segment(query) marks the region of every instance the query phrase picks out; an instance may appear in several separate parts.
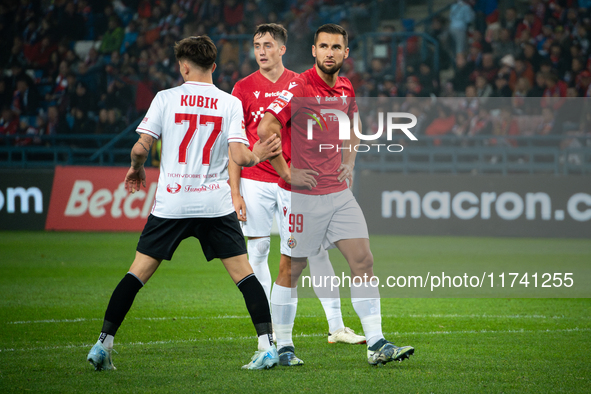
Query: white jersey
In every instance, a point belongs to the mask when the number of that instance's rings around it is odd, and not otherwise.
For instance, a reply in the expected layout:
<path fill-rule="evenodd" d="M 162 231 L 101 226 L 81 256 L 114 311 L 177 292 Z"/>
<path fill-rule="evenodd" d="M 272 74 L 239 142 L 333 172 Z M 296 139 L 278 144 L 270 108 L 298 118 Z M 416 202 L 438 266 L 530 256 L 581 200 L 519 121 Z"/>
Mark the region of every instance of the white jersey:
<path fill-rule="evenodd" d="M 228 181 L 228 142 L 239 142 L 249 146 L 244 127 L 242 105 L 238 99 L 207 83 L 187 82 L 180 86 L 159 92 L 153 100 L 145 117 L 136 130 L 162 140 L 162 147 L 159 180 L 152 215 L 163 218 L 216 217 L 227 215 L 234 211 Z"/>

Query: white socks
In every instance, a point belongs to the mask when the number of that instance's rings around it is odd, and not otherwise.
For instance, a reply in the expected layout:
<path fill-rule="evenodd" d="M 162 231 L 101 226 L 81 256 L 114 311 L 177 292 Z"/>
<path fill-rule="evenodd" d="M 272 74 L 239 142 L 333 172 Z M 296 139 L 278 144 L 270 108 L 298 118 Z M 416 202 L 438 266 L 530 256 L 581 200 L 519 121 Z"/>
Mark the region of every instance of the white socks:
<path fill-rule="evenodd" d="M 383 338 L 381 323 L 381 316 L 379 292 L 378 287 L 372 287 L 369 282 L 364 282 L 362 286 L 359 287 L 351 286 L 351 298 L 352 304 L 361 322 L 368 346 L 372 346 L 379 340 Z"/>
<path fill-rule="evenodd" d="M 255 275 L 261 284 L 265 292 L 268 301 L 270 302 L 270 297 L 272 280 L 268 264 L 268 257 L 270 249 L 270 237 L 262 237 L 264 238 L 248 239 L 247 243 L 248 259 Z"/>
<path fill-rule="evenodd" d="M 277 342 L 277 349 L 280 349 L 285 346 L 293 346 L 292 334 L 297 308 L 297 288 L 283 287 L 274 282 L 271 295 L 271 299 L 273 326 Z M 292 291 L 293 289 L 295 298 L 292 298 Z"/>
<path fill-rule="evenodd" d="M 273 335 L 266 334 L 258 336 L 258 350 L 265 350 L 269 348 L 272 344 L 272 336 Z"/>
<path fill-rule="evenodd" d="M 331 280 L 323 281 L 326 277 L 331 278 L 335 275 L 334 270 L 330 261 L 328 252 L 322 248 L 320 253 L 314 256 L 308 258 L 313 287 L 316 294 L 323 306 L 329 326 L 329 332 L 333 333 L 338 330 L 345 327 L 343 322 L 341 309 L 339 287 L 331 288 L 330 286 Z M 322 284 L 320 287 L 316 287 L 315 284 Z M 327 286 L 323 286 L 325 282 Z"/>
<path fill-rule="evenodd" d="M 113 348 L 114 338 L 114 336 L 110 335 L 106 335 L 105 339 L 102 342 L 104 347 L 108 349 L 109 350 Z M 99 339 L 100 341 L 100 336 Z"/>

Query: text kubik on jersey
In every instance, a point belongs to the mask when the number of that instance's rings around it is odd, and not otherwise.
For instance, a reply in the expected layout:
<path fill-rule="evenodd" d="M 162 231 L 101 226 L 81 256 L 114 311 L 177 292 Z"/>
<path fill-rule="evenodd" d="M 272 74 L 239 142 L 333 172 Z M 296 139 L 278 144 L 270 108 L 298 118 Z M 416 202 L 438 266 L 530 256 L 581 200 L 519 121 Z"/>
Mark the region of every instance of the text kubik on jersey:
<path fill-rule="evenodd" d="M 145 117 L 136 130 L 139 134 L 147 134 L 162 141 L 162 148 L 159 180 L 152 215 L 163 218 L 208 217 L 219 217 L 233 212 L 227 172 L 229 142 L 238 142 L 248 145 L 244 124 L 241 104 L 238 99 L 220 90 L 211 84 L 192 82 L 187 82 L 181 86 L 159 92 L 154 99 Z"/>

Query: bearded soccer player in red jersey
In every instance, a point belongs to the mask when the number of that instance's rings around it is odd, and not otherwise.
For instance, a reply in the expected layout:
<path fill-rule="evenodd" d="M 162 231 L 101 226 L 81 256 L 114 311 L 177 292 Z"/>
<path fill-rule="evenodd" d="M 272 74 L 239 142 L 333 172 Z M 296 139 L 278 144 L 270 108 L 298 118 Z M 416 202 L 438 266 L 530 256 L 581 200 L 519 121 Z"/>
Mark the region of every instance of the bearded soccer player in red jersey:
<path fill-rule="evenodd" d="M 259 349 L 245 369 L 261 369 L 274 367 L 280 359 L 272 342 L 272 329 L 270 311 L 264 291 L 247 261 L 246 246 L 231 200 L 227 169 L 229 150 L 238 165 L 251 166 L 280 153 L 279 140 L 255 144 L 253 151 L 248 149 L 249 143 L 245 134 L 241 102 L 212 84 L 212 74 L 216 66 L 217 48 L 207 36 L 184 38 L 173 47 L 185 84 L 159 92 L 153 100 L 145 117 L 136 130 L 140 137 L 131 152 L 131 166 L 125 178 L 125 189 L 133 193 L 146 186 L 145 162 L 153 142 L 161 138 L 166 141 L 162 148 L 159 179 L 153 208 L 138 242 L 136 256 L 128 272 L 115 289 L 108 305 L 99 339 L 86 358 L 98 370 L 115 369 L 111 360 L 114 337 L 139 291 L 155 272 L 163 260 L 170 260 L 181 241 L 191 236 L 199 239 L 207 261 L 219 258 L 243 295 L 245 302 L 258 336 Z"/>
<path fill-rule="evenodd" d="M 300 111 L 296 105 L 292 106 L 293 97 L 312 98 L 312 107 L 337 110 L 349 117 L 351 126 L 357 108 L 354 98 L 354 91 L 349 80 L 338 76 L 339 70 L 349 53 L 347 32 L 339 25 L 327 24 L 316 31 L 312 53 L 316 60 L 316 64 L 291 82 L 268 108 L 258 127 L 258 134 L 263 141 L 275 135 L 282 135 L 283 154 L 269 160 L 281 177 L 279 192 L 283 201 L 291 201 L 289 215 L 296 220 L 281 223 L 281 251 L 280 272 L 276 284 L 285 287 L 295 288 L 302 271 L 306 265 L 306 258 L 317 253 L 322 248 L 337 247 L 349 263 L 352 276 L 362 278 L 360 286 L 351 286 L 352 304 L 361 321 L 368 346 L 367 355 L 369 363 L 373 365 L 404 360 L 414 353 L 414 348 L 409 346 L 398 347 L 387 341 L 382 333 L 379 291 L 375 283 L 370 281 L 373 276 L 373 257 L 370 250 L 367 226 L 362 212 L 345 181 L 351 181 L 356 153 L 351 147 L 360 141 L 353 132 L 347 148 L 339 138 L 339 122 L 336 116 L 327 116 L 321 120 L 327 128 L 313 126 L 313 139 L 309 140 L 307 110 Z M 286 306 L 273 304 L 274 327 L 278 346 L 286 339 L 291 341 L 292 319 L 279 325 L 275 316 L 295 316 L 285 310 Z M 319 144 L 343 147 L 342 152 L 331 150 L 318 153 Z M 288 139 L 292 141 L 291 148 L 285 143 Z"/>
<path fill-rule="evenodd" d="M 270 247 L 270 236 L 274 213 L 279 223 L 282 219 L 288 219 L 289 202 L 281 201 L 277 183 L 280 179 L 272 165 L 265 161 L 255 166 L 242 169 L 230 160 L 230 183 L 232 190 L 232 199 L 239 218 L 242 222 L 243 233 L 248 237 L 248 248 L 249 260 L 255 274 L 263 286 L 271 302 L 272 308 L 275 303 L 289 306 L 289 311 L 294 314 L 297 303 L 297 297 L 292 297 L 291 290 L 275 284 L 271 293 L 271 277 L 268 264 L 268 258 Z M 258 26 L 253 36 L 253 46 L 255 58 L 259 66 L 259 70 L 239 81 L 235 86 L 232 94 L 240 99 L 243 105 L 246 132 L 252 146 L 258 140 L 257 127 L 264 114 L 265 109 L 278 97 L 282 89 L 290 83 L 298 74 L 285 68 L 282 62 L 282 57 L 286 50 L 287 32 L 284 27 L 278 24 L 271 23 Z M 329 343 L 338 342 L 356 344 L 365 343 L 365 338 L 344 325 L 340 305 L 339 290 L 336 288 L 331 291 L 324 289 L 317 293 L 325 311 L 329 326 Z M 311 257 L 312 276 L 334 276 L 334 271 L 328 257 L 327 251 L 323 249 Z M 304 364 L 301 360 L 294 358 L 293 350 L 280 354 L 280 365 L 292 366 Z M 289 139 L 282 144 L 289 144 Z M 290 345 L 291 339 L 285 344 Z"/>

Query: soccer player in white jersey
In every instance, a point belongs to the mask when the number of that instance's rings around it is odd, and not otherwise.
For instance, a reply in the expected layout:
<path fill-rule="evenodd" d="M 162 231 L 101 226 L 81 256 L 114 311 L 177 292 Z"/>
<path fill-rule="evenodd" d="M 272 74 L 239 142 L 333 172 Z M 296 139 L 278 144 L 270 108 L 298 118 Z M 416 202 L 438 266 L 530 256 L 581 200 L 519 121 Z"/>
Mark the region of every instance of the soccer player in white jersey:
<path fill-rule="evenodd" d="M 356 153 L 354 149 L 318 153 L 318 146 L 343 146 L 343 141 L 339 141 L 339 120 L 332 116 L 321 117 L 325 128 L 312 126 L 313 138 L 308 140 L 308 106 L 301 111 L 291 105 L 294 97 L 313 98 L 311 106 L 313 113 L 316 101 L 319 105 L 317 113 L 326 108 L 340 111 L 352 120 L 357 109 L 354 90 L 349 80 L 338 76 L 338 72 L 349 52 L 347 32 L 339 25 L 329 24 L 320 27 L 316 32 L 312 52 L 316 60 L 314 67 L 301 74 L 288 85 L 268 108 L 258 127 L 258 134 L 262 140 L 281 134 L 283 141 L 283 154 L 269 160 L 282 178 L 280 194 L 283 201 L 291 201 L 289 216 L 299 218 L 296 222 L 282 221 L 281 226 L 281 253 L 292 257 L 280 260 L 280 276 L 276 282 L 291 287 L 291 292 L 296 292 L 298 279 L 306 265 L 306 258 L 322 248 L 337 247 L 349 263 L 352 277 L 362 278 L 359 286 L 351 285 L 351 298 L 353 306 L 361 321 L 367 342 L 367 360 L 372 365 L 404 360 L 415 352 L 412 346 L 395 346 L 384 338 L 382 331 L 379 292 L 375 283 L 370 281 L 373 276 L 373 257 L 370 250 L 367 226 L 362 212 L 345 181 L 351 178 Z M 292 342 L 293 323 L 295 315 L 294 306 L 286 303 L 277 307 L 273 302 L 273 317 L 278 349 L 283 340 Z M 352 132 L 349 148 L 359 143 L 358 137 Z M 278 331 L 277 315 L 286 317 Z M 286 149 L 285 139 L 291 139 L 290 150 Z M 292 163 L 287 163 L 283 156 L 288 156 Z M 283 297 L 289 297 L 289 291 Z"/>
<path fill-rule="evenodd" d="M 269 162 L 264 162 L 252 167 L 242 169 L 230 160 L 229 168 L 230 182 L 232 190 L 232 199 L 244 233 L 248 238 L 247 245 L 249 260 L 254 272 L 272 303 L 271 288 L 272 281 L 268 263 L 268 258 L 270 247 L 270 235 L 274 214 L 278 219 L 286 215 L 287 209 L 278 198 L 278 174 Z M 287 32 L 282 25 L 273 23 L 258 25 L 253 35 L 254 55 L 260 69 L 235 84 L 232 94 L 241 100 L 243 106 L 246 132 L 251 145 L 258 141 L 257 128 L 266 108 L 273 102 L 285 85 L 299 75 L 285 68 L 282 62 L 282 57 L 286 50 Z M 338 287 L 329 291 L 315 288 L 326 314 L 329 326 L 328 343 L 336 342 L 355 344 L 365 343 L 365 337 L 355 334 L 350 328 L 345 327 L 342 317 Z M 320 253 L 310 257 L 311 276 L 334 276 L 334 271 L 328 257 L 328 253 L 323 248 Z M 302 365 L 291 357 L 289 363 L 280 357 L 280 365 Z M 278 291 L 279 285 L 275 284 L 273 292 Z"/>
<path fill-rule="evenodd" d="M 129 271 L 114 290 L 107 308 L 99 339 L 86 358 L 97 370 L 114 369 L 111 359 L 114 336 L 130 308 L 137 293 L 150 278 L 163 260 L 170 260 L 181 241 L 192 236 L 198 238 L 207 260 L 219 258 L 242 293 L 258 336 L 258 349 L 250 363 L 242 367 L 249 369 L 271 368 L 277 364 L 279 358 L 272 340 L 272 327 L 269 306 L 263 289 L 247 261 L 246 246 L 231 200 L 227 169 L 230 150 L 233 159 L 238 165 L 250 167 L 280 153 L 280 139 L 256 144 L 250 152 L 245 134 L 241 104 L 239 100 L 215 87 L 212 82 L 212 74 L 216 66 L 217 48 L 207 36 L 185 38 L 174 45 L 174 49 L 185 84 L 159 92 L 154 99 L 145 117 L 136 130 L 141 136 L 131 151 L 131 166 L 125 178 L 125 188 L 132 193 L 147 185 L 144 165 L 153 142 L 159 139 L 166 141 L 162 147 L 159 181 L 153 208 L 138 242 L 136 255 Z"/>

